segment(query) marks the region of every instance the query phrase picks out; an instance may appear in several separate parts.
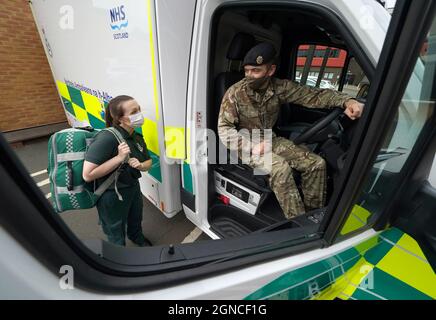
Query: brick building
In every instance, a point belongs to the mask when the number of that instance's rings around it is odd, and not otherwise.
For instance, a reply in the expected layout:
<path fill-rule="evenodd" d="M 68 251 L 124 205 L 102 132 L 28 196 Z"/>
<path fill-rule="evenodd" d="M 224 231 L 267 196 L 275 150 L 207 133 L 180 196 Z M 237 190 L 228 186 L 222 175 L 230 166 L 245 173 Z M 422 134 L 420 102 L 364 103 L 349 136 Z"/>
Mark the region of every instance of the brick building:
<path fill-rule="evenodd" d="M 50 68 L 36 27 L 28 2 L 23 0 L 17 1 L 0 1 L 0 8 L 0 131 L 4 132 L 9 141 L 16 141 L 28 139 L 50 133 L 66 126 L 66 118 L 55 86 Z"/>
<path fill-rule="evenodd" d="M 340 77 L 346 61 L 347 51 L 334 48 L 330 48 L 330 52 L 323 75 L 323 79 L 327 80 L 333 84 L 337 84 Z M 327 47 L 323 46 L 317 45 L 314 51 L 308 76 L 318 78 L 319 73 L 325 56 Z M 300 77 L 306 63 L 307 58 L 310 46 L 308 45 L 301 45 L 298 50 L 297 65 L 297 70 L 296 77 L 299 78 Z"/>
<path fill-rule="evenodd" d="M 325 64 L 322 80 L 331 85 L 337 88 L 340 79 L 343 72 L 346 72 L 345 79 L 345 85 L 351 86 L 357 88 L 358 85 L 364 80 L 365 76 L 364 72 L 354 59 L 356 58 L 351 58 L 346 70 L 344 70 L 347 60 L 347 51 L 341 49 L 329 47 L 328 57 Z M 307 45 L 301 45 L 298 49 L 296 76 L 297 81 L 302 76 L 308 57 L 312 56 L 312 60 L 310 62 L 308 73 L 308 84 L 313 86 L 321 71 L 326 53 L 328 47 L 319 45 L 312 47 L 313 51 L 310 54 L 311 46 Z"/>

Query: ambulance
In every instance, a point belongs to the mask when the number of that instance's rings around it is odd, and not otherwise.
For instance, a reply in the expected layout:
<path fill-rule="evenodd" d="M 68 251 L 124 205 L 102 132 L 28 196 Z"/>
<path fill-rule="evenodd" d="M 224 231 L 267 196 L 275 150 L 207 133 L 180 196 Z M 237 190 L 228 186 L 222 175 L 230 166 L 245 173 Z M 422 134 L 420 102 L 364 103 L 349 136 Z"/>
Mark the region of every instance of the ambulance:
<path fill-rule="evenodd" d="M 65 113 L 72 127 L 105 128 L 105 107 L 112 97 L 123 94 L 134 97 L 140 105 L 146 122 L 138 131 L 144 137 L 154 165 L 140 180 L 142 194 L 169 219 L 180 213 L 214 240 L 140 248 L 119 248 L 102 241 L 91 247 L 73 236 L 19 165 L 10 160 L 2 163 L 1 198 L 17 212 L 6 219 L 0 233 L 1 252 L 15 252 L 12 260 L 0 259 L 0 278 L 28 297 L 51 298 L 220 299 L 436 299 L 436 199 L 434 158 L 436 146 L 435 80 L 436 42 L 435 3 L 431 1 L 410 2 L 398 0 L 392 16 L 375 0 L 138 0 L 30 0 L 30 5 Z M 224 148 L 217 137 L 217 120 L 222 98 L 227 89 L 245 76 L 240 63 L 248 50 L 261 41 L 270 41 L 278 52 L 276 76 L 323 89 L 328 86 L 349 94 L 365 104 L 363 116 L 357 121 L 348 120 L 340 109 L 307 109 L 290 103 L 282 106 L 273 132 L 307 147 L 324 158 L 328 166 L 328 205 L 289 220 L 284 216 L 265 175 L 258 175 Z M 74 290 L 59 289 L 59 278 L 66 275 L 69 266 L 74 272 Z M 37 277 L 25 277 L 14 272 L 14 260 L 26 262 L 21 268 L 37 273 Z M 6 160 L 14 154 L 2 140 L 2 150 Z M 301 185 L 301 177 L 295 172 L 295 182 Z"/>

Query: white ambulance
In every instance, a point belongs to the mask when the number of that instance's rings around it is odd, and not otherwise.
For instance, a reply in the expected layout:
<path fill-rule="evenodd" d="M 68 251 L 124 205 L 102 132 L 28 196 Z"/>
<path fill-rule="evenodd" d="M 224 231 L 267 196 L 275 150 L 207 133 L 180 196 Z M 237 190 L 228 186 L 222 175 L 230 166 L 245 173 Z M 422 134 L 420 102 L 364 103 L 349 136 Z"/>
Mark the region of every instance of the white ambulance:
<path fill-rule="evenodd" d="M 435 233 L 432 228 L 435 190 L 427 181 L 434 155 L 434 66 L 435 45 L 434 3 L 427 0 L 413 6 L 400 0 L 392 17 L 376 0 L 245 0 L 31 0 L 30 4 L 66 114 L 72 126 L 104 128 L 104 105 L 113 97 L 123 94 L 132 96 L 139 102 L 146 120 L 141 130 L 154 163 L 153 168 L 140 179 L 142 194 L 169 218 L 182 213 L 211 238 L 222 240 L 146 248 L 115 248 L 102 240 L 97 257 L 81 244 L 67 237 L 65 230 L 46 234 L 39 244 L 52 243 L 43 254 L 53 270 L 64 264 L 73 265 L 78 289 L 61 297 L 99 297 L 103 294 L 114 297 L 127 293 L 139 298 L 332 299 L 394 299 L 400 297 L 434 298 Z M 364 116 L 358 121 L 348 121 L 341 110 L 307 109 L 291 104 L 283 105 L 274 131 L 279 135 L 304 144 L 327 160 L 328 168 L 328 205 L 291 220 L 285 219 L 265 176 L 254 175 L 250 168 L 234 159 L 230 164 L 217 161 L 228 152 L 221 149 L 215 132 L 221 100 L 226 90 L 244 76 L 241 61 L 248 50 L 259 41 L 271 41 L 279 52 L 277 77 L 300 81 L 302 85 L 313 79 L 315 86 L 327 85 L 366 101 Z M 46 221 L 58 219 L 51 212 L 45 214 Z M 56 289 L 48 289 L 47 297 L 54 297 Z M 370 287 L 374 276 L 380 285 Z M 412 267 L 419 278 L 408 275 Z M 4 269 L 7 275 L 8 262 L 2 261 Z M 46 273 L 47 285 L 54 279 Z M 58 242 L 48 237 L 62 237 Z"/>

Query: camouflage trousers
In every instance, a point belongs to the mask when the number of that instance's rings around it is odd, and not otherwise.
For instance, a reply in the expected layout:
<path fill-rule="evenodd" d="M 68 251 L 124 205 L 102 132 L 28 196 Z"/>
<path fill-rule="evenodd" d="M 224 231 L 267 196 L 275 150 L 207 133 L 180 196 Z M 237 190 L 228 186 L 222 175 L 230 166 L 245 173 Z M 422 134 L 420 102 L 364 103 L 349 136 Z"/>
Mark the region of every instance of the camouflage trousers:
<path fill-rule="evenodd" d="M 271 155 L 251 156 L 249 165 L 254 168 L 262 169 L 269 173 L 269 183 L 285 215 L 289 219 L 312 209 L 323 207 L 326 197 L 326 164 L 324 159 L 308 150 L 305 146 L 297 146 L 290 140 L 280 137 L 273 137 L 272 142 Z M 302 183 L 303 200 L 295 183 L 292 171 L 293 169 L 301 173 Z M 271 160 L 271 166 L 265 165 Z"/>

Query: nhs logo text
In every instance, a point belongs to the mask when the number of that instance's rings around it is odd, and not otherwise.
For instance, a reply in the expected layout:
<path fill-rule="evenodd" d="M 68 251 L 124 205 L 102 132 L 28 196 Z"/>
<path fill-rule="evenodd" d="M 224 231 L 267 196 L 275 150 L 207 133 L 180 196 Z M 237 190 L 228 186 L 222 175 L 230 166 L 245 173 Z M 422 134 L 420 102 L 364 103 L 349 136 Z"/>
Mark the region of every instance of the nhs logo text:
<path fill-rule="evenodd" d="M 123 5 L 116 7 L 109 10 L 110 19 L 111 23 L 110 24 L 111 30 L 115 32 L 113 36 L 115 40 L 116 39 L 123 39 L 128 38 L 128 33 L 127 31 L 121 32 L 122 28 L 126 29 L 127 28 L 129 23 L 127 18 L 126 7 Z"/>

